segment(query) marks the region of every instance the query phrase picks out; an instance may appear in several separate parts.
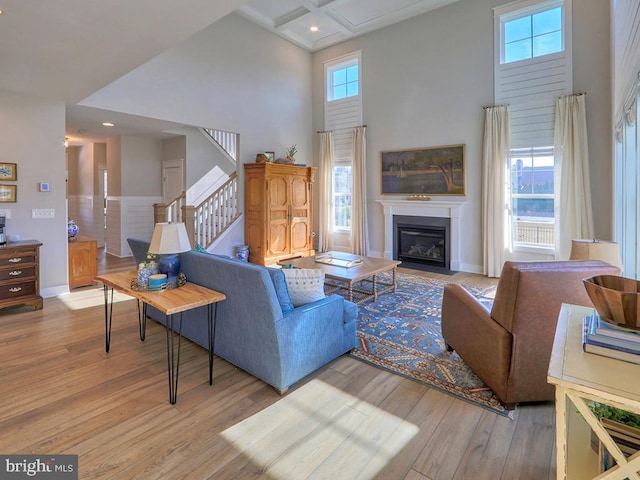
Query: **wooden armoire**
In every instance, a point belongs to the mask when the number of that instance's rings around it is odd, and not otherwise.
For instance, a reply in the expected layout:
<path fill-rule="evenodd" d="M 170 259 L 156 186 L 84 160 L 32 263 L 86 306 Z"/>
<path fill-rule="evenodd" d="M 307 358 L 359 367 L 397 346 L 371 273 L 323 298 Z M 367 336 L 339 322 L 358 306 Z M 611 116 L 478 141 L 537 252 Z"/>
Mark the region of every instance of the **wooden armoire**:
<path fill-rule="evenodd" d="M 245 172 L 245 241 L 249 248 L 249 262 L 268 266 L 284 259 L 314 255 L 312 228 L 312 189 L 316 167 L 287 165 L 267 162 L 261 163 L 244 164 Z"/>

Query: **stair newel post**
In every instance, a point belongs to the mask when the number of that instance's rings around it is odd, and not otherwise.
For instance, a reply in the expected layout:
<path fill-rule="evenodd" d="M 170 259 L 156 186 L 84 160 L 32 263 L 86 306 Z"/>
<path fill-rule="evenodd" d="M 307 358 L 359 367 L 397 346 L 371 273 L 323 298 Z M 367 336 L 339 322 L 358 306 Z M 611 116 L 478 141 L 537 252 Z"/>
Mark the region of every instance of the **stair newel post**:
<path fill-rule="evenodd" d="M 201 243 L 197 237 L 197 232 L 195 231 L 196 219 L 196 207 L 191 205 L 182 205 L 182 218 L 186 228 L 188 236 L 191 241 L 193 247 L 197 243 Z"/>
<path fill-rule="evenodd" d="M 162 203 L 153 203 L 154 215 L 154 224 L 162 222 L 168 222 L 167 213 L 167 205 Z"/>

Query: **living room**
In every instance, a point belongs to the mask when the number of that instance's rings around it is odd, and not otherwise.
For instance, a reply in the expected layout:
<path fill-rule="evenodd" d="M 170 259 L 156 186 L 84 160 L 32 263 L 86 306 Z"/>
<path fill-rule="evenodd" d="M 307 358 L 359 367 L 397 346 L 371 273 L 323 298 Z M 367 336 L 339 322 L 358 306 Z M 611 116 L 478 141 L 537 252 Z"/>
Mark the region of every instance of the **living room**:
<path fill-rule="evenodd" d="M 371 255 L 381 256 L 384 249 L 384 218 L 380 204 L 379 151 L 442 145 L 465 144 L 467 174 L 460 244 L 462 271 L 482 272 L 481 175 L 483 107 L 493 105 L 493 8 L 508 2 L 497 0 L 462 0 L 420 16 L 312 53 L 289 43 L 235 13 L 225 17 L 155 56 L 122 69 L 121 75 L 105 79 L 97 90 L 85 92 L 72 103 L 145 117 L 239 132 L 243 137 L 240 164 L 254 161 L 256 152 L 275 150 L 279 157 L 291 143 L 298 146 L 300 160 L 313 166 L 319 148 L 315 132 L 324 129 L 323 106 L 323 62 L 357 51 L 362 51 L 363 99 L 364 120 L 368 127 L 368 212 Z M 65 150 L 62 141 L 65 136 L 65 111 L 67 100 L 61 96 L 45 96 L 3 88 L 1 92 L 3 161 L 18 163 L 18 202 L 8 205 L 12 215 L 7 221 L 7 233 L 43 241 L 41 252 L 41 288 L 47 299 L 67 292 L 67 281 L 66 236 Z M 613 239 L 613 144 L 611 50 L 610 4 L 597 0 L 573 0 L 573 91 L 588 93 L 588 121 L 595 237 Z M 57 212 L 54 219 L 31 219 L 31 209 L 52 208 Z M 238 228 L 223 253 L 230 253 L 231 246 L 242 242 L 242 228 Z M 130 167 L 126 174 L 145 182 L 148 174 Z M 137 196 L 138 191 L 114 189 L 113 196 Z M 50 183 L 51 192 L 36 191 L 40 182 Z M 149 197 L 156 198 L 160 193 L 159 180 Z M 125 227 L 126 212 L 122 212 L 118 225 Z M 529 255 L 526 259 L 547 259 L 551 257 Z M 73 66 L 81 77 L 82 64 Z M 122 231 L 119 240 L 125 241 L 128 232 Z"/>

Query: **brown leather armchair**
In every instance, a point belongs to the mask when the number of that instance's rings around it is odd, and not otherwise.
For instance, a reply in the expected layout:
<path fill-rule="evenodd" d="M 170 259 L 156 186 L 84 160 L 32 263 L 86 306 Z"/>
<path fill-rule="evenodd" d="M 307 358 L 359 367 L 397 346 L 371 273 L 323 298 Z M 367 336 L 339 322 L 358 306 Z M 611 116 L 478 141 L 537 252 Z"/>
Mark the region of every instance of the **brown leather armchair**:
<path fill-rule="evenodd" d="M 452 284 L 445 285 L 442 308 L 442 335 L 449 351 L 455 350 L 476 375 L 494 391 L 507 408 L 513 408 L 516 403 L 550 400 L 554 399 L 554 388 L 547 383 L 547 373 L 558 315 L 562 303 L 592 306 L 581 280 L 595 275 L 606 274 L 619 275 L 619 269 L 604 262 L 587 260 L 583 261 L 510 262 L 504 264 L 491 311 L 460 285 Z"/>

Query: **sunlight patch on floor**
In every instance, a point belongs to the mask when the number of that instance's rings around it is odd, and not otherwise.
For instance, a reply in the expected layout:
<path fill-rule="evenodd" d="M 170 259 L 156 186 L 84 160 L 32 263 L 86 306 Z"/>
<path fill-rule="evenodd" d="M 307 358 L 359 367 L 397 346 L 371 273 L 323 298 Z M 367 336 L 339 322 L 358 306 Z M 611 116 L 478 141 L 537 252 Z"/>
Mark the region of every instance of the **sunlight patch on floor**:
<path fill-rule="evenodd" d="M 361 400 L 319 380 L 312 381 L 289 394 L 273 405 L 222 432 L 222 436 L 272 478 L 297 480 L 310 478 L 328 478 L 371 479 L 418 433 L 418 427 L 375 406 Z"/>
<path fill-rule="evenodd" d="M 57 296 L 57 298 L 71 310 L 77 310 L 99 306 L 104 306 L 105 302 L 104 291 L 102 287 L 97 288 L 92 288 L 73 291 L 67 294 Z M 113 303 L 131 300 L 134 298 L 117 292 L 114 292 L 113 299 Z M 109 292 L 109 299 L 111 298 L 111 294 Z"/>

